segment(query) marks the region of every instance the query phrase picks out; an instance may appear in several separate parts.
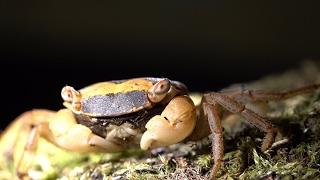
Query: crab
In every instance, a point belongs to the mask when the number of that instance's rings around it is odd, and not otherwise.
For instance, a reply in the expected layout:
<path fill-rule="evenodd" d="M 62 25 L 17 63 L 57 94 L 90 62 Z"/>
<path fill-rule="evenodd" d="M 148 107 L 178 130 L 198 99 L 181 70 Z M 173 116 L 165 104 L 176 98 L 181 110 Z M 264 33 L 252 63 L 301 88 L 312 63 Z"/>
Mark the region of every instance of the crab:
<path fill-rule="evenodd" d="M 157 78 L 145 77 L 131 79 L 95 83 L 82 89 L 77 90 L 70 86 L 63 87 L 61 94 L 65 107 L 57 112 L 44 109 L 35 109 L 22 114 L 6 129 L 1 138 L 1 143 L 6 143 L 8 148 L 4 155 L 15 162 L 15 168 L 19 177 L 24 178 L 28 177 L 28 171 L 32 163 L 32 158 L 36 152 L 38 139 L 42 137 L 58 147 L 75 152 L 117 152 L 132 148 L 139 147 L 144 150 L 171 145 L 184 141 L 195 141 L 212 134 L 212 149 L 214 164 L 211 169 L 210 178 L 214 179 L 223 162 L 224 153 L 223 130 L 221 119 L 223 113 L 240 114 L 250 123 L 265 133 L 265 137 L 262 142 L 261 150 L 266 151 L 271 147 L 279 130 L 266 118 L 253 110 L 246 107 L 247 102 L 255 103 L 273 100 L 282 100 L 297 95 L 310 92 L 320 87 L 320 83 L 284 92 L 269 92 L 257 90 L 229 90 L 218 92 L 207 92 L 202 94 L 201 102 L 195 105 L 188 93 L 187 87 L 183 83 L 165 78 Z M 27 129 L 28 133 L 27 141 L 22 152 L 16 152 L 16 145 L 19 140 L 19 132 L 23 129 Z M 11 131 L 16 132 L 14 136 L 7 136 Z"/>

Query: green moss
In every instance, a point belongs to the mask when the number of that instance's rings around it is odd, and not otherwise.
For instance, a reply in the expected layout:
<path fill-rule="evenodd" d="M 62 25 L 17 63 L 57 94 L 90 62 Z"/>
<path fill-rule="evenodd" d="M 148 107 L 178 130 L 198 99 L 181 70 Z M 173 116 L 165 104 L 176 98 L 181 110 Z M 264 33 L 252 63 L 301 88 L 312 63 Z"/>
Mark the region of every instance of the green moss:
<path fill-rule="evenodd" d="M 201 155 L 196 158 L 195 164 L 201 168 L 203 169 L 207 169 L 211 167 L 212 163 L 212 159 L 211 154 L 204 154 L 206 155 Z"/>
<path fill-rule="evenodd" d="M 254 150 L 253 153 L 254 164 L 249 167 L 240 177 L 242 179 L 257 179 L 268 176 L 276 176 L 281 179 L 286 177 L 290 177 L 294 179 L 300 178 L 303 179 L 315 179 L 320 177 L 320 173 L 319 169 L 314 168 L 306 166 L 303 165 L 299 159 L 299 158 L 288 161 L 289 160 L 283 161 L 281 160 L 275 161 L 271 159 L 266 159 L 261 156 Z"/>

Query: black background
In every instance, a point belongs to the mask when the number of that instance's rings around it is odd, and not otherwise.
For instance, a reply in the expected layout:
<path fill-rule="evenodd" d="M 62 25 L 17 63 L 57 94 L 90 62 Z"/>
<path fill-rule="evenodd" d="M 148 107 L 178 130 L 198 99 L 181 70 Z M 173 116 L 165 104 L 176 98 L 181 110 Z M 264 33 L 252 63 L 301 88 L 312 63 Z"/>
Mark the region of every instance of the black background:
<path fill-rule="evenodd" d="M 297 67 L 301 60 L 308 58 L 318 59 L 320 54 L 320 46 L 319 3 L 310 1 L 225 1 L 221 0 L 207 1 L 163 1 L 159 2 L 151 1 L 56 1 L 51 0 L 43 1 L 26 1 L 20 2 L 9 0 L 0 2 L 0 42 L 1 46 L 0 53 L 1 107 L 0 112 L 1 128 L 22 112 L 34 108 L 47 108 L 55 110 L 62 108 L 60 94 L 61 87 L 67 84 L 80 88 L 94 82 L 143 76 L 167 77 L 181 81 L 188 85 L 191 91 L 217 90 L 232 83 L 251 81 L 271 73 L 280 72 L 288 68 Z"/>

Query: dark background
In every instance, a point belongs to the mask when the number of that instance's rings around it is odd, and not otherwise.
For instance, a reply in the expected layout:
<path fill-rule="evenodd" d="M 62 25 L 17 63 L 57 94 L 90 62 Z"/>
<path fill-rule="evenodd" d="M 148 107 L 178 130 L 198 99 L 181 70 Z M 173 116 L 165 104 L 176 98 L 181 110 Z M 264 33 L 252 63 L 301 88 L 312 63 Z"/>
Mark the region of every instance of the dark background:
<path fill-rule="evenodd" d="M 217 90 L 232 83 L 251 81 L 271 73 L 276 73 L 292 67 L 297 67 L 302 59 L 318 59 L 320 54 L 320 48 L 319 2 L 305 1 L 225 1 L 221 0 L 201 1 L 138 1 L 59 1 L 55 0 L 37 1 L 0 1 L 0 58 L 1 102 L 0 118 L 2 129 L 11 120 L 22 112 L 34 108 L 47 108 L 55 110 L 61 108 L 60 90 L 66 84 L 80 88 L 94 82 L 143 76 L 151 76 L 166 77 L 182 81 L 193 91 Z"/>

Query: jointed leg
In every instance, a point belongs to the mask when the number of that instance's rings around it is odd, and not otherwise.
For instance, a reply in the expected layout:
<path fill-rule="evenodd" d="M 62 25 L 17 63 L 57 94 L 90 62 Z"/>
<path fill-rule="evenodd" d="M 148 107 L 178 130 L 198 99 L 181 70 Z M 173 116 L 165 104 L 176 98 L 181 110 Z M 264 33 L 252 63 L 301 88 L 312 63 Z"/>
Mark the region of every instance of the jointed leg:
<path fill-rule="evenodd" d="M 71 111 L 66 109 L 56 112 L 45 110 L 34 110 L 24 113 L 15 120 L 3 134 L 1 138 L 1 147 L 9 147 L 0 151 L 0 152 L 6 156 L 9 160 L 13 160 L 17 175 L 22 179 L 29 179 L 28 174 L 36 155 L 36 151 L 38 147 L 38 142 L 40 137 L 44 138 L 54 144 L 65 149 L 80 152 L 103 151 L 111 152 L 123 150 L 121 146 L 98 136 L 92 133 L 90 129 L 77 123 Z"/>
<path fill-rule="evenodd" d="M 217 104 L 211 104 L 203 103 L 204 112 L 207 116 L 209 124 L 209 126 L 213 136 L 212 146 L 212 150 L 214 159 L 214 165 L 211 171 L 211 172 L 210 176 L 213 180 L 222 163 L 223 158 L 224 154 L 223 132 L 223 129 L 221 124 L 220 113 L 217 108 Z"/>
<path fill-rule="evenodd" d="M 37 146 L 40 134 L 39 135 L 39 130 L 40 126 L 36 125 L 31 125 L 30 128 L 29 137 L 28 135 L 27 141 L 24 147 L 24 149 L 19 159 L 16 167 L 17 175 L 22 179 L 28 178 L 28 173 L 27 175 L 28 170 L 31 166 L 34 159 L 36 148 L 37 150 Z"/>
<path fill-rule="evenodd" d="M 313 84 L 311 85 L 310 85 L 291 90 L 286 91 L 282 92 L 269 91 L 257 90 L 241 90 L 231 91 L 221 92 L 221 93 L 238 100 L 240 100 L 244 98 L 249 100 L 252 101 L 277 101 L 282 100 L 299 95 L 309 93 L 314 91 L 320 88 L 320 84 Z"/>
<path fill-rule="evenodd" d="M 213 179 L 216 174 L 218 169 L 220 168 L 223 156 L 223 144 L 222 129 L 220 117 L 217 107 L 219 105 L 232 113 L 237 113 L 244 117 L 247 121 L 258 128 L 266 133 L 266 135 L 262 143 L 261 150 L 264 151 L 271 147 L 271 146 L 274 141 L 277 131 L 267 120 L 251 110 L 246 108 L 244 105 L 228 96 L 220 93 L 216 93 L 212 92 L 214 93 L 209 93 L 204 95 L 204 102 L 203 104 L 205 113 L 207 114 L 210 127 L 212 133 L 214 138 L 213 143 L 214 162 L 215 162 L 213 169 L 212 167 L 211 176 Z"/>
<path fill-rule="evenodd" d="M 272 144 L 275 138 L 277 131 L 268 120 L 262 117 L 256 113 L 251 110 L 246 108 L 245 105 L 244 105 L 237 101 L 231 98 L 230 97 L 220 93 L 208 93 L 210 94 L 205 94 L 205 99 L 208 103 L 213 104 L 217 103 L 227 110 L 231 112 L 232 113 L 237 113 L 244 117 L 249 123 L 255 126 L 266 133 L 266 135 L 262 143 L 261 150 L 264 151 L 271 147 Z"/>
<path fill-rule="evenodd" d="M 9 161 L 13 161 L 17 173 L 22 179 L 26 177 L 28 170 L 34 159 L 33 159 L 37 146 L 37 141 L 41 131 L 44 129 L 47 123 L 47 119 L 55 113 L 48 110 L 33 110 L 24 113 L 15 119 L 3 133 L 1 139 L 1 147 L 5 147 L 0 151 Z"/>

